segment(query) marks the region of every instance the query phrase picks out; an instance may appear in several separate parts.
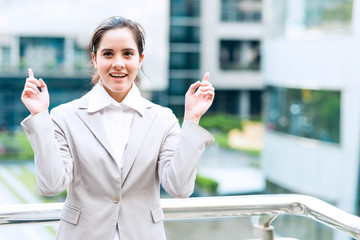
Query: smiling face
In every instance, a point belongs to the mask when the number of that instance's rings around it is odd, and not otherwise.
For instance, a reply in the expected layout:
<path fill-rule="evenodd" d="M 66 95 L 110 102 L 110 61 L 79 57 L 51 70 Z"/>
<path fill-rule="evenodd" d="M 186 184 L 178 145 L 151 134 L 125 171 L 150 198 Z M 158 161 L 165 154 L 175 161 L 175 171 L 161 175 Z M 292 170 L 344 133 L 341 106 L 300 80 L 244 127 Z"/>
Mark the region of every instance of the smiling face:
<path fill-rule="evenodd" d="M 144 55 L 140 56 L 139 51 L 132 32 L 127 28 L 116 28 L 105 32 L 102 36 L 96 54 L 92 53 L 92 57 L 93 63 L 98 72 L 104 87 L 111 97 L 114 98 L 117 102 L 121 102 L 125 97 L 131 88 L 142 62 Z"/>

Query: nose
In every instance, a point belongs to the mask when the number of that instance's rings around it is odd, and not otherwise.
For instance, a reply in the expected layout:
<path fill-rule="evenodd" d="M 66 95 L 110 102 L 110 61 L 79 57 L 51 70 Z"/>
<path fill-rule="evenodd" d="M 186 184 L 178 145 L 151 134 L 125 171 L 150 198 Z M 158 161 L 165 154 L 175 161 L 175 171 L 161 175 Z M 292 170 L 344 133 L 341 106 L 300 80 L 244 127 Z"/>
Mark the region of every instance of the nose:
<path fill-rule="evenodd" d="M 117 69 L 121 69 L 125 67 L 125 64 L 124 60 L 120 57 L 116 57 L 118 58 L 115 58 L 113 63 L 112 66 L 113 68 Z"/>

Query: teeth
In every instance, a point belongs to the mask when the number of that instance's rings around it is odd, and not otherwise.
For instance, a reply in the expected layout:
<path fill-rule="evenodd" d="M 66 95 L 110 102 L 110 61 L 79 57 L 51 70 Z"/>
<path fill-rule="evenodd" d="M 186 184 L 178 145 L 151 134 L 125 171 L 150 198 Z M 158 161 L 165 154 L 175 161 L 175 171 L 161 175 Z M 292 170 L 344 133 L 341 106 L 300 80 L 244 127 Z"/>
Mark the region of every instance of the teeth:
<path fill-rule="evenodd" d="M 125 74 L 109 74 L 113 77 L 124 77 L 127 75 Z"/>

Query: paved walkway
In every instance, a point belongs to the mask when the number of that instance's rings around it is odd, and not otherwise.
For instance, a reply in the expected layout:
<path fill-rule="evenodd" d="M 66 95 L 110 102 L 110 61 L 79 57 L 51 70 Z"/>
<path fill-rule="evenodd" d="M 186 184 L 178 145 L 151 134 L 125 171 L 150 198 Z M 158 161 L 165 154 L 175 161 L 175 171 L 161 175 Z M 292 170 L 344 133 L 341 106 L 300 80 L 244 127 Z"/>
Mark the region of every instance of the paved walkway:
<path fill-rule="evenodd" d="M 199 175 L 210 178 L 218 182 L 218 194 L 221 195 L 248 194 L 256 194 L 264 192 L 266 187 L 265 178 L 261 170 L 250 166 L 255 165 L 259 165 L 259 159 L 241 152 L 232 150 L 225 150 L 214 144 L 206 149 L 199 161 L 198 170 Z"/>
<path fill-rule="evenodd" d="M 14 172 L 19 171 L 19 166 L 12 164 L 0 164 L 0 177 L 8 184 L 4 184 L 1 180 L 0 183 L 0 205 L 24 204 L 24 200 L 27 203 L 42 203 L 43 201 L 40 197 L 36 196 L 21 182 L 15 177 Z M 23 226 L 0 226 L 0 240 L 50 240 L 54 239 L 54 234 L 50 231 L 45 226 L 33 225 L 25 225 Z M 21 197 L 21 199 L 10 190 L 7 185 L 10 185 L 12 189 L 18 193 Z M 23 165 L 30 168 L 30 171 L 32 171 L 33 166 L 29 165 Z M 54 225 L 53 228 L 55 229 L 58 227 Z"/>
<path fill-rule="evenodd" d="M 11 169 L 15 169 L 17 165 L 10 165 L 8 166 L 0 167 L 0 176 L 9 183 L 14 190 L 21 195 L 22 200 L 26 201 L 24 202 L 29 204 L 36 203 L 43 203 L 42 199 L 36 196 L 21 182 L 15 177 L 13 173 L 9 171 L 9 167 Z"/>

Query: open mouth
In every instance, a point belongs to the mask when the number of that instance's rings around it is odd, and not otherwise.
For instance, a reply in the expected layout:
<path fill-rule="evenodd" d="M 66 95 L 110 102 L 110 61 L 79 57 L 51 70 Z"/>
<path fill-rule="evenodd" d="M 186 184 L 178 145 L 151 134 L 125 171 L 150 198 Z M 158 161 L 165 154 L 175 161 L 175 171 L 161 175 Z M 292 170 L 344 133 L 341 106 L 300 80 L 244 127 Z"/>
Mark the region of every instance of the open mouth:
<path fill-rule="evenodd" d="M 114 73 L 110 74 L 111 77 L 120 79 L 123 78 L 127 76 L 127 74 L 115 74 Z"/>

